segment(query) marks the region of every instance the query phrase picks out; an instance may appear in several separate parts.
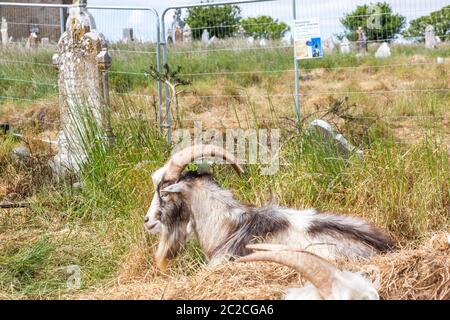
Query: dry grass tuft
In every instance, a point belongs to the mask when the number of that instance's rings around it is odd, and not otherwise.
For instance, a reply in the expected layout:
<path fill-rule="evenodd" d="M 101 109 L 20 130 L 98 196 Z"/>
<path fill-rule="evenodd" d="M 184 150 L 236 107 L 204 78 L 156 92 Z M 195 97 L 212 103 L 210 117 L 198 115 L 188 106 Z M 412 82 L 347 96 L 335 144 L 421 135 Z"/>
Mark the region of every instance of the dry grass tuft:
<path fill-rule="evenodd" d="M 142 280 L 136 279 L 126 284 L 83 293 L 76 298 L 85 299 L 230 299 L 281 299 L 287 288 L 300 287 L 302 282 L 301 277 L 294 271 L 286 267 L 271 263 L 260 263 L 240 264 L 231 262 L 211 267 L 203 266 L 192 276 L 158 275 Z M 367 272 L 371 270 L 379 270 L 381 278 L 379 291 L 382 299 L 436 299 L 443 300 L 450 299 L 450 246 L 447 241 L 447 234 L 438 234 L 415 249 L 403 249 L 365 261 L 341 262 L 340 267 L 353 271 Z"/>

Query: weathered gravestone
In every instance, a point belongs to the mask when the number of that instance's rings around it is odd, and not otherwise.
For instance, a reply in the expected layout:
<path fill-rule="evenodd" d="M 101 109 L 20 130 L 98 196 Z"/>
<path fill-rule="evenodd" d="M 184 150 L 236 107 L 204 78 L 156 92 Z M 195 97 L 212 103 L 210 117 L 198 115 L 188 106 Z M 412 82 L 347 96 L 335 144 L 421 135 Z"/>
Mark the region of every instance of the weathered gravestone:
<path fill-rule="evenodd" d="M 59 175 L 69 172 L 78 172 L 82 163 L 86 158 L 86 147 L 91 144 L 94 140 L 107 142 L 113 138 L 109 118 L 108 107 L 109 103 L 107 70 L 111 67 L 111 61 L 104 36 L 96 30 L 95 22 L 92 16 L 85 7 L 86 0 L 75 1 L 74 6 L 69 9 L 69 16 L 67 22 L 66 31 L 61 37 L 58 44 L 58 54 L 53 55 L 53 62 L 59 71 L 59 80 L 58 78 L 61 127 L 58 143 L 58 153 L 52 160 L 50 164 L 55 173 Z"/>
<path fill-rule="evenodd" d="M 359 27 L 357 31 L 358 38 L 357 41 L 357 53 L 360 54 L 366 54 L 368 51 L 367 37 L 363 28 L 361 27 Z"/>
<path fill-rule="evenodd" d="M 209 42 L 210 38 L 209 33 L 207 29 L 204 29 L 202 33 L 202 34 L 201 38 L 203 43 L 205 44 L 209 44 Z"/>
<path fill-rule="evenodd" d="M 351 52 L 350 43 L 350 42 L 347 37 L 344 37 L 341 42 L 340 45 L 340 52 L 343 54 L 347 54 Z"/>
<path fill-rule="evenodd" d="M 183 29 L 183 42 L 186 43 L 191 43 L 192 41 L 192 31 L 189 25 L 187 24 L 186 23 Z"/>
<path fill-rule="evenodd" d="M 261 38 L 259 44 L 261 47 L 266 47 L 267 45 L 267 40 L 265 38 Z"/>
<path fill-rule="evenodd" d="M 243 38 L 241 39 L 245 38 L 246 32 L 243 26 L 241 25 L 240 25 L 237 33 L 239 38 Z"/>
<path fill-rule="evenodd" d="M 332 54 L 334 50 L 335 46 L 335 45 L 334 41 L 332 37 L 330 37 L 324 41 L 324 52 L 328 54 Z"/>
<path fill-rule="evenodd" d="M 428 25 L 425 30 L 425 47 L 428 49 L 433 49 L 435 48 L 437 43 L 436 39 L 435 30 L 433 26 L 432 25 Z"/>
<path fill-rule="evenodd" d="M 175 31 L 175 43 L 177 44 L 181 44 L 183 41 L 183 34 L 180 27 L 177 24 Z"/>
<path fill-rule="evenodd" d="M 331 125 L 327 122 L 321 119 L 318 119 L 311 122 L 309 130 L 317 133 L 321 136 L 323 140 L 328 142 L 337 147 L 337 149 L 345 159 L 349 159 L 351 154 L 355 154 L 362 159 L 364 152 L 351 144 L 343 135 L 338 133 L 334 131 Z"/>
<path fill-rule="evenodd" d="M 0 24 L 0 28 L 1 40 L 3 45 L 7 45 L 9 40 L 8 33 L 8 24 L 5 18 L 3 16 Z"/>
<path fill-rule="evenodd" d="M 389 46 L 388 43 L 385 42 L 381 44 L 381 45 L 377 50 L 375 54 L 375 57 L 378 59 L 382 59 L 387 58 L 391 56 L 391 51 Z"/>
<path fill-rule="evenodd" d="M 50 42 L 50 39 L 47 37 L 45 37 L 41 39 L 41 45 L 44 47 L 49 46 Z"/>
<path fill-rule="evenodd" d="M 29 49 L 34 49 L 38 47 L 40 42 L 40 40 L 38 34 L 35 32 L 31 32 L 27 41 L 26 46 Z"/>
<path fill-rule="evenodd" d="M 124 28 L 122 31 L 122 41 L 125 43 L 133 42 L 134 40 L 134 32 L 133 28 Z"/>

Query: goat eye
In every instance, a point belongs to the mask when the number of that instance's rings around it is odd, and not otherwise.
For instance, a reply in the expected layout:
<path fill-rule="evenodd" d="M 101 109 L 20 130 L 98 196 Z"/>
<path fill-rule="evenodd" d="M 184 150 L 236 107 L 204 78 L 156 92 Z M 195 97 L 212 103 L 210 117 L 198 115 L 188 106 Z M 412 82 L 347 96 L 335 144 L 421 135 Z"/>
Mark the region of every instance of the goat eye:
<path fill-rule="evenodd" d="M 160 196 L 163 201 L 167 201 L 169 198 L 169 194 L 164 192 L 165 193 L 161 193 Z"/>

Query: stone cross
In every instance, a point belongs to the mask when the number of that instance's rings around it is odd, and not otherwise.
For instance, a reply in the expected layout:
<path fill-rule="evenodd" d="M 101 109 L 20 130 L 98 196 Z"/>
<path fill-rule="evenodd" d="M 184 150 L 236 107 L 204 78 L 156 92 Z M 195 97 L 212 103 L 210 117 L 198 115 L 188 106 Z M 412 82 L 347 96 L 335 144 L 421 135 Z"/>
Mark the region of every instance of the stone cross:
<path fill-rule="evenodd" d="M 5 18 L 3 17 L 2 17 L 0 26 L 0 30 L 2 43 L 3 45 L 7 45 L 9 40 L 8 33 L 8 24 Z"/>
<path fill-rule="evenodd" d="M 202 33 L 202 42 L 206 44 L 208 44 L 210 39 L 209 33 L 207 29 L 204 29 Z"/>
<path fill-rule="evenodd" d="M 189 25 L 187 24 L 186 23 L 183 29 L 183 42 L 186 43 L 191 43 L 192 41 L 192 31 Z"/>
<path fill-rule="evenodd" d="M 183 42 L 183 34 L 180 27 L 177 25 L 175 29 L 175 36 L 174 34 L 175 40 L 175 44 L 179 44 Z"/>
<path fill-rule="evenodd" d="M 109 95 L 107 71 L 111 65 L 111 59 L 104 36 L 96 30 L 95 22 L 92 16 L 83 5 L 75 5 L 69 9 L 66 31 L 61 37 L 58 44 L 58 54 L 53 55 L 53 62 L 60 72 L 58 78 L 61 127 L 58 143 L 58 154 L 51 160 L 50 165 L 56 174 L 61 175 L 67 172 L 78 172 L 81 165 L 87 157 L 85 146 L 93 140 L 108 142 L 112 141 L 112 132 L 109 117 Z M 88 121 L 98 129 L 95 138 L 90 131 L 90 137 L 86 140 L 88 130 L 86 125 Z"/>
<path fill-rule="evenodd" d="M 356 31 L 358 36 L 357 45 L 357 53 L 359 54 L 363 54 L 367 53 L 368 49 L 367 41 L 367 37 L 363 28 L 362 27 L 358 27 L 358 30 Z"/>
<path fill-rule="evenodd" d="M 436 46 L 436 39 L 435 30 L 433 26 L 432 25 L 428 25 L 425 30 L 425 47 L 428 49 L 434 49 Z"/>
<path fill-rule="evenodd" d="M 347 37 L 344 37 L 340 45 L 340 52 L 343 54 L 347 54 L 351 52 L 350 43 Z"/>

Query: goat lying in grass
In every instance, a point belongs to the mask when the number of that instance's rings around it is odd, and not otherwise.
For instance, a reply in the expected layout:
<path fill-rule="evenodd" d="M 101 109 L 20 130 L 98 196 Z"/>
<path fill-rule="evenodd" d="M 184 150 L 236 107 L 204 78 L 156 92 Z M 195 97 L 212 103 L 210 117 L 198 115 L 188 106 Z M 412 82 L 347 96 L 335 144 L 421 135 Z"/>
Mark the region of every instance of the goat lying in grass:
<path fill-rule="evenodd" d="M 247 262 L 266 261 L 279 263 L 291 267 L 300 273 L 303 277 L 309 281 L 306 285 L 300 288 L 292 288 L 287 291 L 285 298 L 287 300 L 379 300 L 379 295 L 372 283 L 359 274 L 346 271 L 341 271 L 324 259 L 306 251 L 297 250 L 286 246 L 267 244 L 247 245 L 248 249 L 257 250 L 254 253 L 237 259 L 238 262 Z"/>
<path fill-rule="evenodd" d="M 211 263 L 217 263 L 224 259 L 231 259 L 236 256 L 244 256 L 251 252 L 245 246 L 252 242 L 268 242 L 287 245 L 306 250 L 325 258 L 335 259 L 342 257 L 369 257 L 377 253 L 389 250 L 392 244 L 386 233 L 362 220 L 349 217 L 318 213 L 312 209 L 300 211 L 271 205 L 259 208 L 243 204 L 236 200 L 230 191 L 221 188 L 213 179 L 212 175 L 193 173 L 182 174 L 184 169 L 192 161 L 205 157 L 213 157 L 223 159 L 229 162 L 240 175 L 243 171 L 235 157 L 222 148 L 210 145 L 199 145 L 184 149 L 171 157 L 166 164 L 152 175 L 155 191 L 153 199 L 145 219 L 145 228 L 152 233 L 161 233 L 159 245 L 156 254 L 156 260 L 160 268 L 165 269 L 169 261 L 176 256 L 190 234 L 195 234 L 206 256 Z"/>

